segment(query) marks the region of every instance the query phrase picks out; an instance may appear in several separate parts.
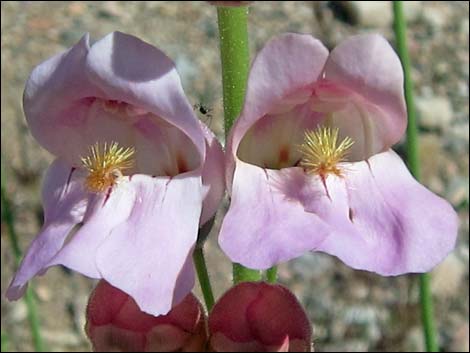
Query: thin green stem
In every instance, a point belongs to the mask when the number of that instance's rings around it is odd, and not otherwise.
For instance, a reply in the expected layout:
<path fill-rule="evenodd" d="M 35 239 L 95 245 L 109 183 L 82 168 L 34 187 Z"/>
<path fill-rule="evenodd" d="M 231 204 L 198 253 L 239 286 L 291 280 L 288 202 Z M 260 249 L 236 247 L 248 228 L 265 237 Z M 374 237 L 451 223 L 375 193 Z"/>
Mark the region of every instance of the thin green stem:
<path fill-rule="evenodd" d="M 407 47 L 407 33 L 406 24 L 403 12 L 403 6 L 402 1 L 394 1 L 393 3 L 395 20 L 395 33 L 398 52 L 404 69 L 404 79 L 405 93 L 408 115 L 407 140 L 407 162 L 411 172 L 418 180 L 420 177 L 420 165 L 418 145 L 418 133 L 415 109 L 413 91 L 413 83 L 411 77 L 411 64 Z"/>
<path fill-rule="evenodd" d="M 202 247 L 196 247 L 193 256 L 194 261 L 198 278 L 208 312 L 210 312 L 214 304 L 214 298 L 209 276 Z"/>
<path fill-rule="evenodd" d="M 222 67 L 223 92 L 224 110 L 224 121 L 225 135 L 227 136 L 235 120 L 241 112 L 243 105 L 245 95 L 249 64 L 248 29 L 247 23 L 248 15 L 248 7 L 217 7 L 221 59 Z M 234 284 L 244 281 L 257 281 L 261 280 L 261 272 L 243 267 L 242 265 L 233 263 L 233 278 Z"/>
<path fill-rule="evenodd" d="M 33 343 L 36 352 L 42 352 L 46 351 L 40 330 L 40 322 L 37 309 L 36 300 L 34 295 L 34 291 L 32 287 L 33 286 L 29 286 L 26 291 L 25 295 L 25 299 L 27 307 L 29 326 L 30 324 Z"/>
<path fill-rule="evenodd" d="M 250 269 L 243 266 L 237 263 L 233 263 L 233 284 L 237 284 L 241 282 L 254 282 L 259 281 L 262 279 L 262 275 L 261 271 Z"/>
<path fill-rule="evenodd" d="M 398 52 L 404 69 L 405 87 L 405 95 L 408 113 L 407 142 L 406 146 L 407 154 L 407 161 L 411 172 L 418 180 L 420 177 L 420 165 L 418 145 L 418 133 L 413 94 L 413 84 L 411 78 L 411 65 L 407 47 L 407 30 L 402 1 L 394 1 L 393 4 L 395 32 Z M 425 338 L 426 346 L 428 352 L 439 352 L 437 340 L 437 335 L 434 318 L 433 302 L 430 287 L 430 274 L 422 274 L 420 277 L 420 299 L 422 314 L 422 320 Z"/>
<path fill-rule="evenodd" d="M 267 282 L 272 283 L 276 283 L 277 281 L 277 266 L 274 266 L 272 267 L 266 271 L 266 276 Z"/>
<path fill-rule="evenodd" d="M 5 184 L 6 186 L 5 175 L 2 165 L 1 176 L 1 203 L 2 205 L 1 210 L 2 216 L 2 220 L 5 224 L 9 235 L 10 244 L 12 248 L 15 262 L 15 267 L 19 266 L 22 254 L 19 246 L 16 234 L 14 223 L 14 216 L 12 211 L 10 202 L 6 195 Z"/>
<path fill-rule="evenodd" d="M 431 291 L 430 286 L 430 275 L 427 273 L 419 275 L 419 279 L 420 297 L 421 313 L 425 337 L 426 347 L 428 352 L 439 352 L 439 348 L 437 340 L 437 332 L 434 317 L 434 311 L 433 300 Z"/>
<path fill-rule="evenodd" d="M 227 136 L 234 122 L 240 113 L 243 106 L 246 88 L 246 84 L 248 75 L 249 63 L 248 29 L 247 25 L 248 11 L 248 7 L 217 7 L 221 62 L 222 66 L 223 99 L 224 105 L 224 122 L 225 134 Z"/>
<path fill-rule="evenodd" d="M 17 232 L 16 234 L 14 214 L 12 210 L 10 201 L 6 193 L 6 183 L 4 170 L 2 164 L 1 171 L 1 206 L 2 220 L 6 225 L 8 232 L 11 246 L 14 254 L 16 267 L 18 267 L 20 263 L 22 255 L 17 238 Z M 40 331 L 40 324 L 33 291 L 31 285 L 27 290 L 24 298 L 27 308 L 27 314 L 31 332 L 34 347 L 36 352 L 43 352 L 45 349 Z"/>
<path fill-rule="evenodd" d="M 1 352 L 7 352 L 8 350 L 8 338 L 6 334 L 2 331 L 1 334 Z"/>

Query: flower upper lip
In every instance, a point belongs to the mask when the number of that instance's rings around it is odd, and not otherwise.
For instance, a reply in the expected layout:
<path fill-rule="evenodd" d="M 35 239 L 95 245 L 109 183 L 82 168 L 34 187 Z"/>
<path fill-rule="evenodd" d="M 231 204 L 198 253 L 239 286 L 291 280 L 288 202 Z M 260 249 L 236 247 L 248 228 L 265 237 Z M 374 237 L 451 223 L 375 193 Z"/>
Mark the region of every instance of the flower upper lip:
<path fill-rule="evenodd" d="M 201 167 L 205 157 L 205 144 L 203 135 L 196 117 L 184 94 L 178 75 L 172 62 L 168 57 L 157 49 L 134 37 L 118 32 L 113 32 L 90 47 L 88 34 L 84 36 L 73 48 L 48 60 L 33 71 L 27 83 L 24 95 L 24 110 L 33 136 L 54 155 L 63 157 L 75 164 L 80 155 L 86 154 L 88 147 L 96 142 L 112 142 L 105 135 L 101 135 L 96 127 L 92 128 L 96 136 L 90 140 L 75 132 L 79 126 L 92 126 L 94 119 L 105 119 L 100 115 L 105 115 L 103 111 L 97 111 L 98 117 L 90 117 L 90 109 L 96 104 L 92 98 L 97 98 L 102 101 L 122 102 L 142 112 L 148 112 L 178 129 L 190 140 L 199 155 L 198 167 Z M 47 67 L 51 74 L 46 79 L 44 73 Z"/>
<path fill-rule="evenodd" d="M 254 128 L 258 122 L 266 116 L 278 111 L 283 103 L 292 110 L 297 106 L 307 105 L 311 102 L 320 100 L 323 105 L 322 111 L 336 109 L 341 105 L 350 104 L 343 116 L 334 119 L 333 127 L 339 127 L 341 138 L 348 136 L 356 142 L 352 149 L 350 158 L 353 162 L 366 159 L 375 153 L 383 152 L 399 141 L 405 131 L 407 118 L 406 107 L 403 97 L 403 73 L 399 59 L 385 39 L 378 35 L 368 35 L 354 36 L 337 46 L 331 53 L 317 40 L 308 35 L 293 34 L 287 33 L 272 39 L 255 58 L 247 86 L 246 101 L 240 117 L 235 123 L 227 141 L 227 152 L 229 160 L 226 176 L 229 192 L 233 173 L 234 162 L 239 156 L 239 148 L 248 131 Z M 306 97 L 293 104 L 295 97 Z M 253 149 L 252 155 L 256 155 L 260 150 Z"/>

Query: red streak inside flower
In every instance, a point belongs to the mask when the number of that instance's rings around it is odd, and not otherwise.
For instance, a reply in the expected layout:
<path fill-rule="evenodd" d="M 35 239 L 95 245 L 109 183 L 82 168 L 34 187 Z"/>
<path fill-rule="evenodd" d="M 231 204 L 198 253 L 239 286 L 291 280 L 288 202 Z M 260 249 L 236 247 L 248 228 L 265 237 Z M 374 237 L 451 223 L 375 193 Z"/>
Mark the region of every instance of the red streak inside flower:
<path fill-rule="evenodd" d="M 184 173 L 188 171 L 189 171 L 189 169 L 186 161 L 182 155 L 178 153 L 177 156 L 177 162 L 178 174 Z"/>
<path fill-rule="evenodd" d="M 281 167 L 287 165 L 287 164 L 289 160 L 290 151 L 288 147 L 286 146 L 282 146 L 279 152 L 279 163 Z"/>

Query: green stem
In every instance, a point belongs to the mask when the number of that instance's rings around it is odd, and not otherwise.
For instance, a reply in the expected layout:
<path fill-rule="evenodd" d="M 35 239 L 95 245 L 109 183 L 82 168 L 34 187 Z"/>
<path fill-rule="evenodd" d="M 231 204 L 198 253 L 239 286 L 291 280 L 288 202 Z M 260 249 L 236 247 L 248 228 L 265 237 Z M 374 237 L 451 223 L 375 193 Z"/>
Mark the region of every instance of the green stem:
<path fill-rule="evenodd" d="M 194 261 L 198 278 L 200 285 L 204 298 L 208 312 L 210 312 L 214 304 L 214 298 L 209 276 L 202 247 L 196 247 L 193 256 Z"/>
<path fill-rule="evenodd" d="M 8 350 L 8 338 L 6 334 L 2 331 L 1 334 L 1 352 L 7 352 Z"/>
<path fill-rule="evenodd" d="M 218 7 L 217 9 L 222 69 L 224 112 L 224 121 L 225 135 L 227 136 L 234 122 L 240 113 L 243 106 L 248 75 L 249 63 L 248 30 L 247 22 L 248 16 L 248 7 Z M 244 281 L 257 281 L 261 280 L 261 272 L 249 269 L 234 263 L 233 266 L 233 278 L 234 284 Z"/>
<path fill-rule="evenodd" d="M 233 263 L 233 284 L 237 284 L 241 282 L 253 282 L 260 281 L 262 277 L 261 271 L 250 269 L 243 266 L 237 263 Z"/>
<path fill-rule="evenodd" d="M 277 282 L 277 266 L 274 266 L 272 267 L 266 271 L 266 276 L 267 282 L 272 283 L 274 283 L 273 284 Z"/>
<path fill-rule="evenodd" d="M 14 214 L 12 210 L 10 201 L 6 194 L 6 183 L 4 170 L 2 164 L 1 171 L 1 199 L 2 221 L 5 222 L 8 232 L 11 246 L 14 254 L 16 268 L 19 266 L 22 255 L 18 242 L 15 226 Z M 45 350 L 45 349 L 40 331 L 40 325 L 33 291 L 31 285 L 26 291 L 24 299 L 27 307 L 27 314 L 35 351 L 41 352 Z"/>
<path fill-rule="evenodd" d="M 34 347 L 36 352 L 42 352 L 46 351 L 43 343 L 42 336 L 40 330 L 40 323 L 34 293 L 32 286 L 29 286 L 26 291 L 25 295 L 25 299 L 27 307 L 28 319 L 31 331 L 33 342 Z"/>
<path fill-rule="evenodd" d="M 420 275 L 419 280 L 420 295 L 421 313 L 424 331 L 426 346 L 428 352 L 439 352 L 439 348 L 437 340 L 437 334 L 435 322 L 434 317 L 434 312 L 432 295 L 430 287 L 430 275 L 427 273 Z"/>
<path fill-rule="evenodd" d="M 398 52 L 404 69 L 404 81 L 405 93 L 408 115 L 407 140 L 407 162 L 412 174 L 418 179 L 420 178 L 420 165 L 418 145 L 418 133 L 413 92 L 413 85 L 411 77 L 411 64 L 407 47 L 407 33 L 406 24 L 403 12 L 403 6 L 401 1 L 394 1 L 393 3 L 395 20 L 395 32 Z"/>
<path fill-rule="evenodd" d="M 406 148 L 407 152 L 407 161 L 411 172 L 419 181 L 420 175 L 420 165 L 418 145 L 418 133 L 413 94 L 413 84 L 411 78 L 411 65 L 407 47 L 407 30 L 402 1 L 394 1 L 393 6 L 395 25 L 395 33 L 398 51 L 403 65 L 405 82 L 405 95 L 408 113 L 407 142 Z M 420 277 L 420 298 L 422 314 L 422 320 L 425 338 L 426 346 L 428 352 L 438 352 L 437 336 L 434 318 L 433 302 L 430 287 L 430 279 L 429 274 L 422 274 Z"/>
<path fill-rule="evenodd" d="M 234 122 L 240 113 L 243 105 L 245 95 L 249 64 L 248 29 L 247 25 L 248 11 L 248 7 L 217 7 L 222 73 L 224 112 L 224 125 L 226 137 Z"/>

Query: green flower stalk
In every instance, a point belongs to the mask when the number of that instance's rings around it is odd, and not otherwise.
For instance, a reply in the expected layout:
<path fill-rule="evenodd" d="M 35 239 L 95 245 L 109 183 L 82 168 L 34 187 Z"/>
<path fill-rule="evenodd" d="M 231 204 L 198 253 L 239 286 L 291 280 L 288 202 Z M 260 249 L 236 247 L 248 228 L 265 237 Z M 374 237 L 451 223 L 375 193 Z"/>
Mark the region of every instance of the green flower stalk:
<path fill-rule="evenodd" d="M 196 247 L 193 254 L 193 258 L 199 282 L 206 306 L 209 313 L 214 305 L 214 297 L 207 268 L 205 259 L 202 247 Z"/>
<path fill-rule="evenodd" d="M 235 120 L 240 113 L 243 106 L 249 67 L 249 55 L 247 23 L 248 13 L 248 7 L 243 6 L 239 7 L 217 7 L 221 59 L 222 65 L 223 95 L 224 109 L 224 122 L 225 134 L 227 136 Z M 238 264 L 233 264 L 233 280 L 235 284 L 244 281 L 257 281 L 261 280 L 261 272 L 246 268 Z"/>
<path fill-rule="evenodd" d="M 7 197 L 6 190 L 6 183 L 4 170 L 2 164 L 1 177 L 1 193 L 2 215 L 2 222 L 5 222 L 15 260 L 15 266 L 18 267 L 20 263 L 22 254 L 17 238 L 14 215 L 9 198 Z M 41 333 L 39 318 L 37 311 L 36 303 L 32 287 L 31 286 L 27 288 L 24 299 L 26 303 L 27 311 L 27 316 L 29 323 L 34 348 L 36 352 L 43 352 L 45 349 Z M 2 350 L 3 352 L 4 336 L 2 336 Z"/>
<path fill-rule="evenodd" d="M 408 116 L 407 139 L 406 149 L 407 151 L 407 161 L 411 172 L 416 179 L 420 180 L 420 167 L 418 145 L 418 134 L 416 118 L 413 95 L 413 86 L 411 78 L 411 66 L 407 46 L 407 31 L 403 8 L 403 1 L 395 1 L 393 4 L 395 32 L 398 52 L 401 59 L 404 70 L 405 86 L 405 96 L 407 104 Z M 420 299 L 421 303 L 422 317 L 427 352 L 438 352 L 437 334 L 434 319 L 432 294 L 430 288 L 430 275 L 425 273 L 420 276 Z"/>

